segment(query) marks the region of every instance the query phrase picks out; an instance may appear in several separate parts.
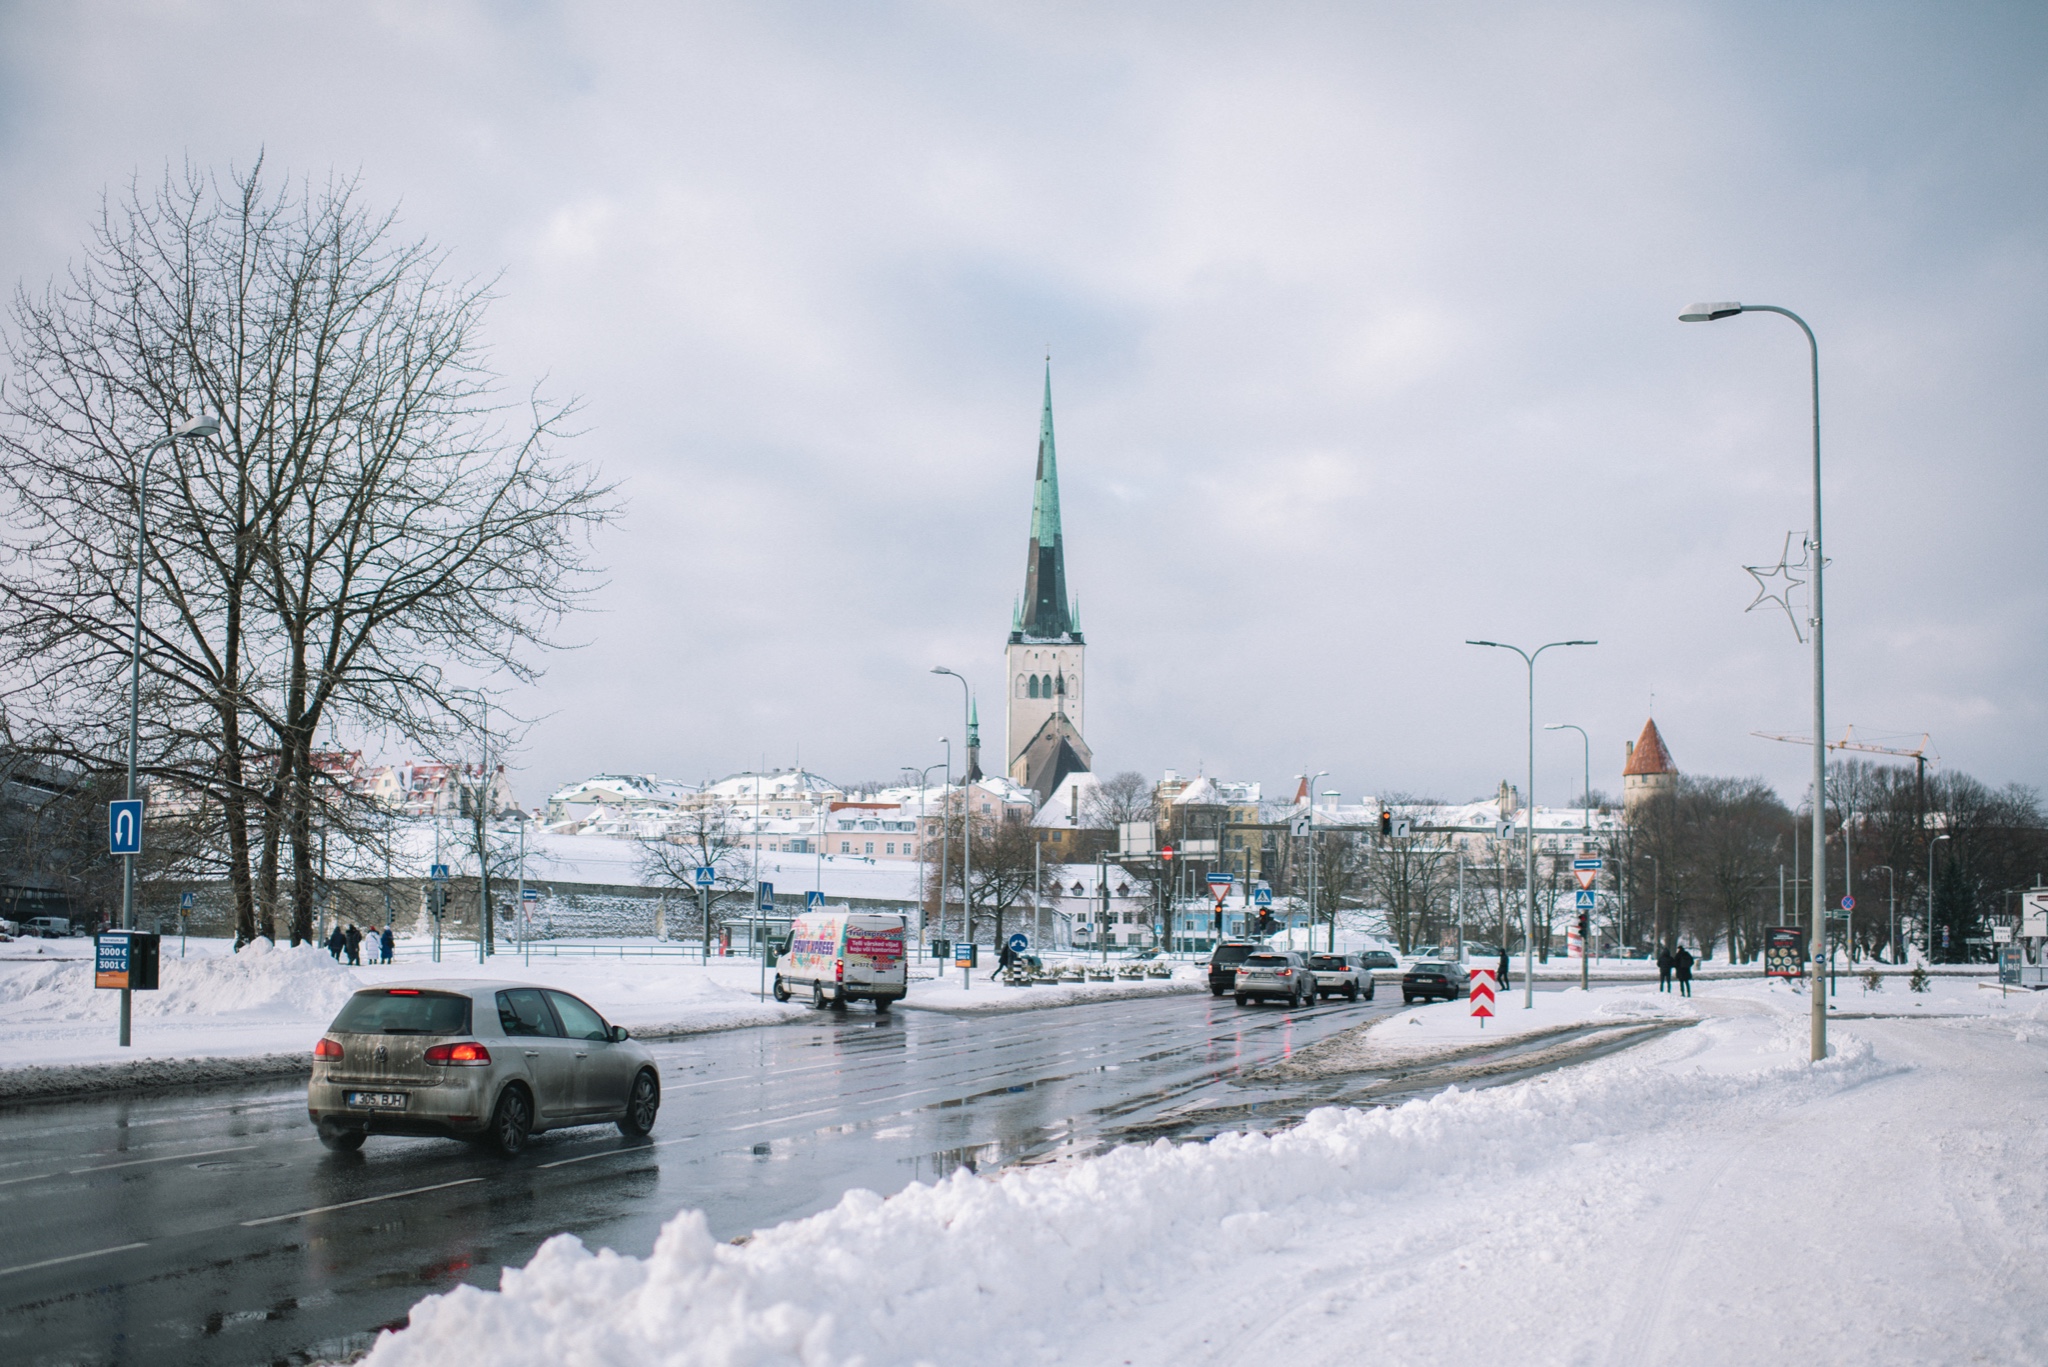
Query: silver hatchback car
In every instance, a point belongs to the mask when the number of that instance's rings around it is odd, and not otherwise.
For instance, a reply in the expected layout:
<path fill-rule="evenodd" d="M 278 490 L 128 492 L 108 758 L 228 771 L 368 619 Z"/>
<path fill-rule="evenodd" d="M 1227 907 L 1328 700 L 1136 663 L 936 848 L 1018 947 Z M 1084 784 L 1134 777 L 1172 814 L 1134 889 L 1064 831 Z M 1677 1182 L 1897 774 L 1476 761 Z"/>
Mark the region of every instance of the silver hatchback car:
<path fill-rule="evenodd" d="M 332 1149 L 357 1150 L 370 1134 L 440 1135 L 481 1140 L 508 1156 L 520 1152 L 530 1134 L 551 1128 L 609 1122 L 631 1137 L 651 1131 L 660 1103 L 660 1078 L 651 1054 L 579 998 L 558 990 L 520 983 L 447 980 L 409 982 L 360 990 L 346 1004 L 315 1048 L 307 1109 L 323 1143 Z"/>

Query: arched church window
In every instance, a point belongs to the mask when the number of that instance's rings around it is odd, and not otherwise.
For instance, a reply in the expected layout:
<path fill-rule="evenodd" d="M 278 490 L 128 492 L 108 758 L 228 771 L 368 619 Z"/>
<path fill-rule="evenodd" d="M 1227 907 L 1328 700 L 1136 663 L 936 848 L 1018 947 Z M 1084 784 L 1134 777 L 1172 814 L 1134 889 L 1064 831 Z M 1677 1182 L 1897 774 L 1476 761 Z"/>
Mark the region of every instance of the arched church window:
<path fill-rule="evenodd" d="M 1028 697 L 1035 699 L 1039 696 L 1039 685 L 1037 676 L 1033 675 L 1029 680 L 1028 693 Z"/>
<path fill-rule="evenodd" d="M 1040 696 L 1047 698 L 1052 697 L 1052 682 L 1050 676 L 1041 676 L 1040 687 Z"/>

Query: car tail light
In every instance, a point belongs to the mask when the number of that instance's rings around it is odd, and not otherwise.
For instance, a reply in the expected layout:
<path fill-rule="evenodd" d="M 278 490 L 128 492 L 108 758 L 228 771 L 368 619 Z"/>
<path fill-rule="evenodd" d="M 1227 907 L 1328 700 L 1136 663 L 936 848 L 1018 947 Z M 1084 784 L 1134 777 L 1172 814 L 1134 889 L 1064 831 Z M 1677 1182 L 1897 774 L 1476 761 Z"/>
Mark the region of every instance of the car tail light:
<path fill-rule="evenodd" d="M 843 983 L 845 974 L 845 967 L 843 959 L 835 960 L 835 980 L 839 982 Z"/>
<path fill-rule="evenodd" d="M 1291 976 L 1293 969 L 1284 967 L 1276 970 L 1276 976 Z"/>
<path fill-rule="evenodd" d="M 420 995 L 419 989 L 406 989 L 394 988 L 387 990 L 387 995 L 406 996 L 416 996 Z"/>
<path fill-rule="evenodd" d="M 424 1061 L 431 1064 L 475 1066 L 489 1065 L 491 1057 L 486 1047 L 474 1041 L 457 1043 L 431 1046 L 424 1052 Z"/>
<path fill-rule="evenodd" d="M 336 1041 L 330 1038 L 322 1038 L 316 1044 L 313 1054 L 316 1059 L 339 1061 L 345 1056 L 342 1046 Z"/>

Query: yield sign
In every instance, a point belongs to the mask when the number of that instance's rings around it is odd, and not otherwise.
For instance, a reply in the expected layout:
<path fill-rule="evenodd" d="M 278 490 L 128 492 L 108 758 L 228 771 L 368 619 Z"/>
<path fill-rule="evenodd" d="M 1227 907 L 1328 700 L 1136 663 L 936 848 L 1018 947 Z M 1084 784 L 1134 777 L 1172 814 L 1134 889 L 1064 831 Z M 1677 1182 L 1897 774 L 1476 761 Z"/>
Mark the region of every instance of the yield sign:
<path fill-rule="evenodd" d="M 1483 1019 L 1492 1016 L 1496 995 L 1496 982 L 1493 970 L 1485 968 L 1474 968 L 1469 971 L 1469 985 L 1470 1015 Z"/>
<path fill-rule="evenodd" d="M 1574 869 L 1580 889 L 1591 889 L 1598 878 L 1599 870 L 1595 869 Z"/>

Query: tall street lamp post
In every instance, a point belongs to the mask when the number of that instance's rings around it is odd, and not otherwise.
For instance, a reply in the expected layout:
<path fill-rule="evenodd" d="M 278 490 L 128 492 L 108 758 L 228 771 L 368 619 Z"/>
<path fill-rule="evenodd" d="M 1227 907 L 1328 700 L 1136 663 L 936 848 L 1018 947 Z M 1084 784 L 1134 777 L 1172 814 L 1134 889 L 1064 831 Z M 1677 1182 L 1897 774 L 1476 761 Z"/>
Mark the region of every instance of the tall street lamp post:
<path fill-rule="evenodd" d="M 973 942 L 971 923 L 971 863 L 972 775 L 970 771 L 963 774 L 963 940 L 971 946 Z M 963 694 L 963 737 L 972 733 L 972 691 L 964 676 L 946 667 L 934 667 L 931 673 L 952 676 L 962 684 Z M 968 970 L 963 970 L 963 984 L 970 977 Z M 969 754 L 970 770 L 973 756 Z"/>
<path fill-rule="evenodd" d="M 214 436 L 219 430 L 219 419 L 205 416 L 176 425 L 168 435 L 153 442 L 144 452 L 136 489 L 135 583 L 133 632 L 131 651 L 131 689 L 125 798 L 133 802 L 137 794 L 139 736 L 139 671 L 143 628 L 142 603 L 145 576 L 146 494 L 150 466 L 157 452 L 181 439 Z M 134 929 L 135 854 L 123 857 L 122 929 Z M 131 1046 L 132 992 L 124 987 L 120 992 L 118 1042 L 120 1047 Z"/>
<path fill-rule="evenodd" d="M 1533 975 L 1534 957 L 1533 936 L 1536 892 L 1534 878 L 1535 869 L 1534 818 L 1536 808 L 1534 784 L 1534 668 L 1536 660 L 1546 649 L 1596 645 L 1597 641 L 1575 640 L 1547 643 L 1531 653 L 1515 646 L 1488 641 L 1468 640 L 1467 644 L 1513 651 L 1524 659 L 1528 676 L 1527 806 L 1528 810 L 1525 849 L 1525 882 L 1526 894 L 1524 914 L 1525 1009 L 1533 1009 Z"/>
<path fill-rule="evenodd" d="M 926 828 L 926 793 L 931 770 L 944 767 L 949 769 L 950 756 L 949 747 L 946 761 L 919 769 L 915 766 L 904 766 L 905 771 L 917 773 L 919 786 L 920 812 L 918 824 L 919 884 L 919 914 L 918 939 L 920 960 L 923 952 L 926 930 L 923 920 L 924 894 L 928 839 Z M 943 898 L 943 870 L 941 870 L 940 885 Z"/>
<path fill-rule="evenodd" d="M 1812 415 L 1812 524 L 1810 540 L 1812 582 L 1812 609 L 1808 624 L 1812 632 L 1813 788 L 1815 812 L 1811 838 L 1812 872 L 1812 902 L 1811 952 L 1814 989 L 1811 1022 L 1810 1059 L 1818 1062 L 1826 1057 L 1826 999 L 1821 987 L 1822 962 L 1826 952 L 1826 908 L 1825 845 L 1826 759 L 1823 583 L 1825 560 L 1822 527 L 1821 444 L 1817 339 L 1805 321 L 1792 311 L 1776 306 L 1722 302 L 1694 304 L 1678 316 L 1682 322 L 1710 322 L 1744 313 L 1774 313 L 1792 320 L 1806 336 L 1810 348 Z"/>
<path fill-rule="evenodd" d="M 1308 919 L 1304 944 L 1305 950 L 1312 950 L 1315 924 L 1318 915 L 1317 840 L 1315 825 L 1316 797 L 1315 785 L 1323 777 L 1327 777 L 1330 771 L 1319 771 L 1309 777 L 1307 784 L 1308 800 L 1307 822 L 1309 865 L 1309 898 Z M 1291 928 L 1288 940 L 1291 948 Z"/>
<path fill-rule="evenodd" d="M 1544 730 L 1572 729 L 1582 736 L 1584 768 L 1584 777 L 1582 782 L 1583 834 L 1585 842 L 1590 843 L 1590 743 L 1588 735 L 1582 727 L 1567 723 L 1545 724 Z M 1589 990 L 1589 964 L 1591 952 L 1593 916 L 1588 910 L 1583 916 L 1581 939 L 1581 990 Z"/>

